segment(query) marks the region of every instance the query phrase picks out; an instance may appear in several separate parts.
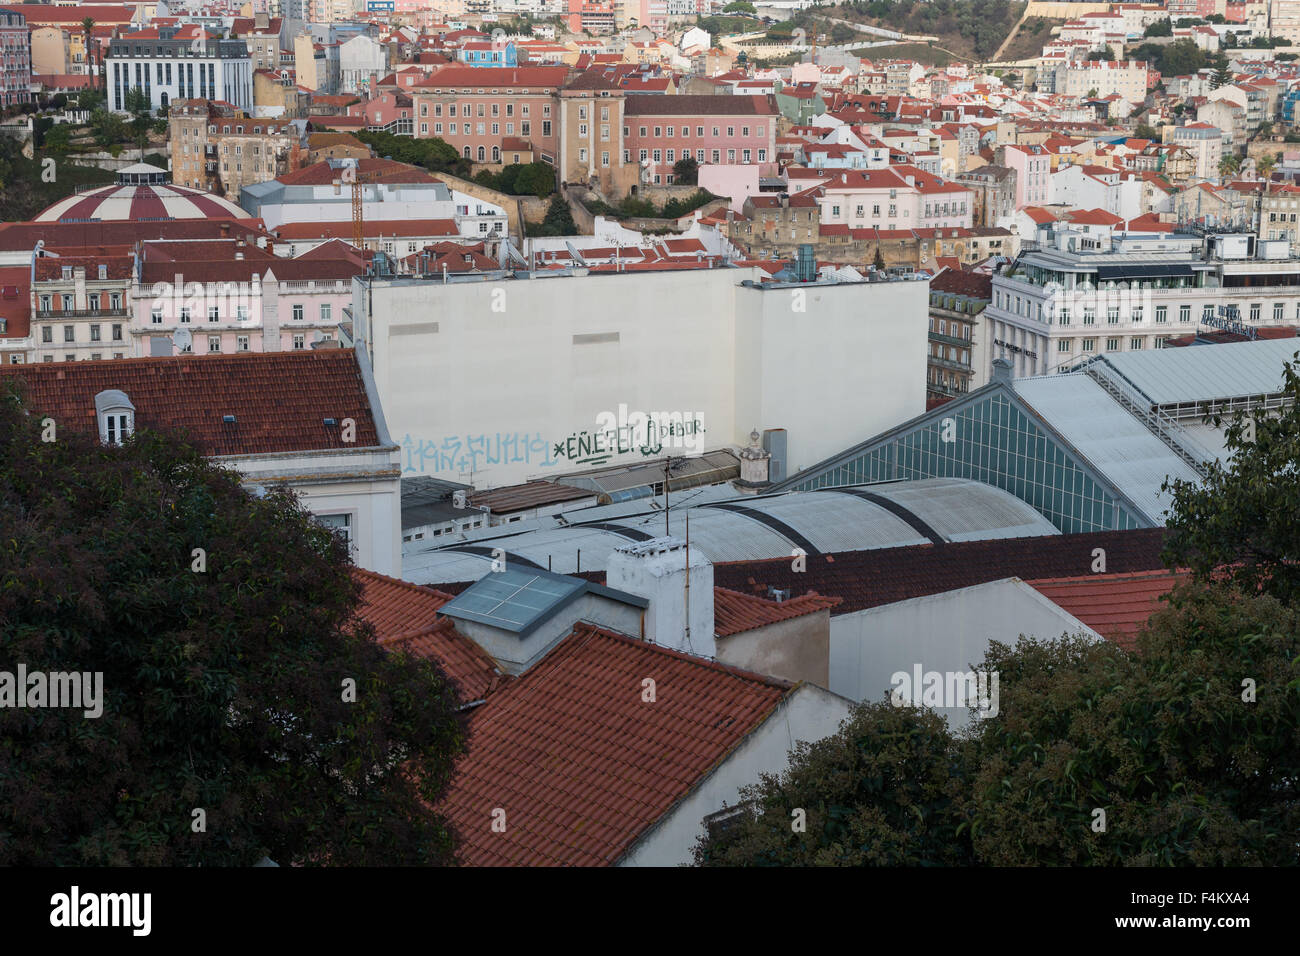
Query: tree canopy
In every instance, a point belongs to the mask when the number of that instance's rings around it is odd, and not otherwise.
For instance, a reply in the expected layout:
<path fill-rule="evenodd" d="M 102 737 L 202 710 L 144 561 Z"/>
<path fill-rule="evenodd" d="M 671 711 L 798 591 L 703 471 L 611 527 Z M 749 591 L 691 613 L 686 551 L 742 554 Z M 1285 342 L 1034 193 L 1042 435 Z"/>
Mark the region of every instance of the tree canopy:
<path fill-rule="evenodd" d="M 1173 481 L 1165 563 L 1191 573 L 1139 634 L 1133 651 L 1076 636 L 1022 638 L 1013 646 L 994 642 L 976 668 L 1000 675 L 999 713 L 954 734 L 934 712 L 876 701 L 860 704 L 835 736 L 797 748 L 786 773 L 764 776 L 744 790 L 737 814 L 700 838 L 694 853 L 698 865 L 1028 865 L 1195 866 L 1300 864 L 1300 679 L 1300 378 L 1290 362 L 1284 369 L 1285 409 L 1252 419 L 1239 415 L 1226 427 L 1226 453 L 1201 484 Z M 802 809 L 804 827 L 791 822 Z"/>
<path fill-rule="evenodd" d="M 82 709 L 0 709 L 0 865 L 249 865 L 268 855 L 280 864 L 442 864 L 451 861 L 452 836 L 431 808 L 444 790 L 463 739 L 453 687 L 430 662 L 387 653 L 355 615 L 358 587 L 350 573 L 347 547 L 286 491 L 251 497 L 234 473 L 212 464 L 182 439 L 141 429 L 121 447 L 104 446 L 57 423 L 50 442 L 40 415 L 27 415 L 10 376 L 0 400 L 0 660 L 36 671 L 102 673 L 102 715 L 86 718 Z M 346 681 L 356 681 L 350 702 Z"/>

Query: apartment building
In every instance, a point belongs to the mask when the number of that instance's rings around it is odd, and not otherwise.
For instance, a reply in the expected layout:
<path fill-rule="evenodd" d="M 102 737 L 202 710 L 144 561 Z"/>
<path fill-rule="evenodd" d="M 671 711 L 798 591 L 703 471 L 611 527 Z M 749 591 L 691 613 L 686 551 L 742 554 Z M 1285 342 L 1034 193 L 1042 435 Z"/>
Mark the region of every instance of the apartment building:
<path fill-rule="evenodd" d="M 634 94 L 626 96 L 623 127 L 623 162 L 639 164 L 642 182 L 649 184 L 670 184 L 674 181 L 673 164 L 681 159 L 692 156 L 699 164 L 753 164 L 774 163 L 779 113 L 771 96 L 748 96 L 707 94 L 666 96 Z"/>
<path fill-rule="evenodd" d="M 32 44 L 26 17 L 20 9 L 0 7 L 0 106 L 7 107 L 31 101 L 32 63 Z"/>
<path fill-rule="evenodd" d="M 1300 256 L 1300 227 L 1297 222 L 1297 217 L 1300 213 L 1300 186 L 1284 183 L 1270 183 L 1261 197 L 1260 206 L 1259 235 L 1262 239 L 1287 241 L 1293 256 Z"/>
<path fill-rule="evenodd" d="M 1009 166 L 990 164 L 956 175 L 955 181 L 971 190 L 973 214 L 972 220 L 973 226 L 993 226 L 1012 217 L 1017 208 L 1017 171 Z"/>
<path fill-rule="evenodd" d="M 821 233 L 826 234 L 828 226 L 843 226 L 851 229 L 901 229 L 970 228 L 973 215 L 973 193 L 967 186 L 943 180 L 911 166 L 901 165 L 879 170 L 843 172 L 825 182 L 819 192 Z"/>
<path fill-rule="evenodd" d="M 1016 210 L 1028 205 L 1040 205 L 1050 201 L 1051 187 L 1051 155 L 1046 147 L 1039 145 L 1006 144 L 998 148 L 995 155 L 996 162 L 1015 171 Z"/>
<path fill-rule="evenodd" d="M 1077 97 L 1095 96 L 1105 97 L 1115 93 L 1131 103 L 1141 103 L 1145 98 L 1147 91 L 1159 81 L 1159 75 L 1146 61 L 1098 61 L 1093 60 L 1066 64 L 1056 68 L 1055 91 L 1060 94 Z"/>
<path fill-rule="evenodd" d="M 991 300 L 991 277 L 952 269 L 945 269 L 931 280 L 929 314 L 929 352 L 927 360 L 927 399 L 955 397 L 973 390 L 984 384 L 983 378 L 976 375 L 973 358 L 978 338 L 976 329 L 981 325 L 980 316 Z"/>
<path fill-rule="evenodd" d="M 595 71 L 580 75 L 559 91 L 557 101 L 559 120 L 559 170 L 562 181 L 585 183 L 594 186 L 607 196 L 623 197 L 639 183 L 639 168 L 635 162 L 625 162 L 622 131 L 625 124 L 626 98 L 622 90 Z"/>
<path fill-rule="evenodd" d="M 172 174 L 174 183 L 215 192 L 237 202 L 244 186 L 269 181 L 301 167 L 305 161 L 304 134 L 298 125 L 286 120 L 252 118 L 227 104 L 196 99 L 182 99 L 172 102 L 168 116 L 172 149 Z"/>
<path fill-rule="evenodd" d="M 1194 161 L 1194 176 L 1203 179 L 1218 179 L 1218 170 L 1223 154 L 1223 131 L 1205 122 L 1194 122 L 1173 129 L 1171 136 L 1172 142 L 1190 151 Z"/>
<path fill-rule="evenodd" d="M 133 256 L 127 254 L 92 256 L 33 256 L 30 292 L 34 361 L 43 362 L 93 360 L 130 357 L 132 353 L 128 330 L 130 319 L 127 304 L 132 283 Z"/>
<path fill-rule="evenodd" d="M 986 373 L 996 357 L 1011 360 L 1016 377 L 1065 370 L 1100 354 L 1163 348 L 1169 338 L 1194 332 L 1231 314 L 1250 327 L 1258 324 L 1300 326 L 1300 263 L 1290 255 L 1286 241 L 1257 240 L 1253 235 L 1210 235 L 1182 234 L 1089 236 L 1061 223 L 1035 251 L 1024 252 L 1009 271 L 993 276 L 993 302 L 985 312 L 986 340 L 979 359 Z"/>
<path fill-rule="evenodd" d="M 245 41 L 224 39 L 195 26 L 150 28 L 126 34 L 111 42 L 106 62 L 109 108 L 124 113 L 127 94 L 136 87 L 144 92 L 152 110 L 168 107 L 173 100 L 194 98 L 223 101 L 240 110 L 249 111 L 253 109 L 253 82 L 252 63 Z"/>
<path fill-rule="evenodd" d="M 233 20 L 230 31 L 232 37 L 243 40 L 247 46 L 254 70 L 279 70 L 282 43 L 281 36 L 284 29 L 284 20 L 280 17 L 273 17 L 265 13 L 256 13 L 252 18 L 238 17 Z"/>
<path fill-rule="evenodd" d="M 465 158 L 480 162 L 501 162 L 504 138 L 522 138 L 531 142 L 544 162 L 557 163 L 560 148 L 558 93 L 569 72 L 566 66 L 503 68 L 458 66 L 447 66 L 408 89 L 416 112 L 416 138 L 439 137 L 457 149 Z"/>

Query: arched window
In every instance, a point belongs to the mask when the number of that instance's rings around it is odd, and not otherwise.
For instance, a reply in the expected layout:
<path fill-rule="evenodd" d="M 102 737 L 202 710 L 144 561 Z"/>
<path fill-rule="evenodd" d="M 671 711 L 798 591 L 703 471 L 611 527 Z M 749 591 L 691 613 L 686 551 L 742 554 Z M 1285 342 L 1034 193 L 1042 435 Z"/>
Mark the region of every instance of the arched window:
<path fill-rule="evenodd" d="M 495 163 L 500 162 L 501 158 L 501 154 L 500 149 L 497 145 L 492 148 L 492 161 Z"/>
<path fill-rule="evenodd" d="M 470 146 L 466 145 L 463 149 L 463 158 L 467 159 L 471 159 L 471 150 Z"/>
<path fill-rule="evenodd" d="M 484 162 L 486 158 L 486 151 L 485 147 L 480 145 L 477 149 L 477 157 L 479 162 Z"/>

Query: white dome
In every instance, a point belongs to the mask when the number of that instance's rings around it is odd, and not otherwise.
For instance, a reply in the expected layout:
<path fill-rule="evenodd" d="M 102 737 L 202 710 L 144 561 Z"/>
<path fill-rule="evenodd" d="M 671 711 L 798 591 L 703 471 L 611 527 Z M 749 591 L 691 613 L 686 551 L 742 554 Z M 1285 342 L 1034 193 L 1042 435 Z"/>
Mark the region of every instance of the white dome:
<path fill-rule="evenodd" d="M 53 204 L 34 218 L 36 222 L 125 221 L 224 218 L 250 219 L 249 213 L 234 203 L 201 190 L 161 182 L 144 185 L 111 185 L 76 194 Z"/>

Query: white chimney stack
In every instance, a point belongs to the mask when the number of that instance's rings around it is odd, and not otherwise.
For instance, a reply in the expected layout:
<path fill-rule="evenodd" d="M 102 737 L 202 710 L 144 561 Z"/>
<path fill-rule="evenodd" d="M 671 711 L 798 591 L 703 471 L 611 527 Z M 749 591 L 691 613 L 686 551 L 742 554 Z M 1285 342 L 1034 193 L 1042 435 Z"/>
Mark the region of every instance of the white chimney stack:
<path fill-rule="evenodd" d="M 715 657 L 713 569 L 710 560 L 697 549 L 690 549 L 688 575 L 686 542 L 676 537 L 661 537 L 618 548 L 609 556 L 606 572 L 606 586 L 648 599 L 649 605 L 645 613 L 645 635 L 647 639 L 663 646 L 709 658 Z"/>

